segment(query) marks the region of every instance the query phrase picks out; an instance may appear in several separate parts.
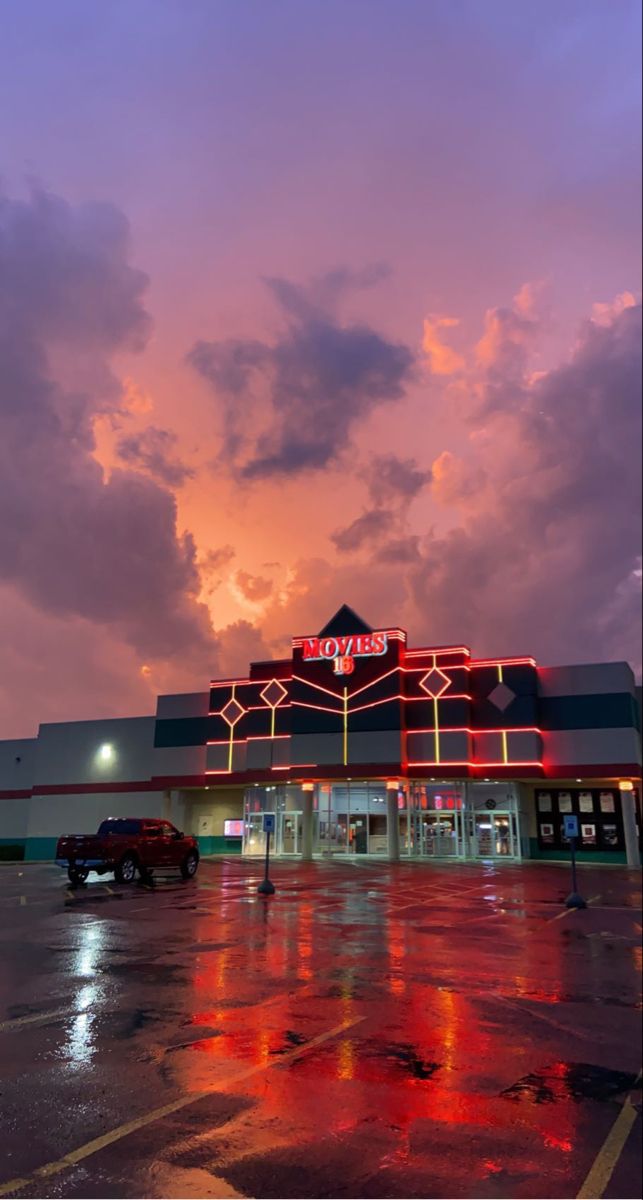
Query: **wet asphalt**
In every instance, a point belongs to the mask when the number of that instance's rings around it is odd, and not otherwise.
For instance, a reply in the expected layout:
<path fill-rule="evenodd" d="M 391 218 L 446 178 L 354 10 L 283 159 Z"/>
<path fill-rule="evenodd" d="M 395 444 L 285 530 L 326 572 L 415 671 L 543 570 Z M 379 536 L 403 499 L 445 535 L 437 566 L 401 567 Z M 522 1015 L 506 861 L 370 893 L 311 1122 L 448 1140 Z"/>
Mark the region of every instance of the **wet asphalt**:
<path fill-rule="evenodd" d="M 610 868 L 582 868 L 578 882 L 591 907 L 571 913 L 561 906 L 569 885 L 566 869 L 554 865 L 274 864 L 275 896 L 258 897 L 261 866 L 246 859 L 203 860 L 196 881 L 158 880 L 154 887 L 122 886 L 91 876 L 87 886 L 72 891 L 61 871 L 48 864 L 0 866 L 0 1197 L 576 1197 L 588 1175 L 607 1197 L 641 1197 L 641 946 L 640 873 Z M 627 1136 L 602 1146 L 626 1118 Z"/>

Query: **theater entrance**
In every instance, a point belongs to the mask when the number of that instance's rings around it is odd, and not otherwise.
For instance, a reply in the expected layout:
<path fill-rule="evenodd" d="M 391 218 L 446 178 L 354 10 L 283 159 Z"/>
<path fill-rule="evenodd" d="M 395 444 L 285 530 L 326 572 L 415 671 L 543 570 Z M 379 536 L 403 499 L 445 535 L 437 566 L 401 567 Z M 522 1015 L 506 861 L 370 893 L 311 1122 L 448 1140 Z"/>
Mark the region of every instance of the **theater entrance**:
<path fill-rule="evenodd" d="M 519 848 L 516 812 L 507 811 L 475 812 L 472 842 L 472 850 L 476 857 L 493 859 L 512 858 L 519 857 Z"/>
<path fill-rule="evenodd" d="M 280 855 L 296 855 L 302 852 L 303 811 L 293 811 L 277 812 L 275 854 Z"/>

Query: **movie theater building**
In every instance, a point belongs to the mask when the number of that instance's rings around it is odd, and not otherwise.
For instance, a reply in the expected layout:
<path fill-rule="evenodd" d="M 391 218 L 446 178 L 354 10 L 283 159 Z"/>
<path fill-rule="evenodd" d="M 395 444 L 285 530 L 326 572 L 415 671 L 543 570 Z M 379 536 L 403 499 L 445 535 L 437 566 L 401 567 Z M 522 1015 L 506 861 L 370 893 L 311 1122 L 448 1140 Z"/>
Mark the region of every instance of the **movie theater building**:
<path fill-rule="evenodd" d="M 203 853 L 261 854 L 264 850 L 263 814 L 275 813 L 274 852 L 280 856 L 447 860 L 565 859 L 570 852 L 563 830 L 565 814 L 578 815 L 580 860 L 638 865 L 641 761 L 640 704 L 631 668 L 624 662 L 543 668 L 529 655 L 476 660 L 465 645 L 410 648 L 404 631 L 396 626 L 371 628 L 345 605 L 319 633 L 295 637 L 287 659 L 251 664 L 247 676 L 213 681 L 208 692 L 158 697 L 156 716 L 41 725 L 36 739 L 0 742 L 0 854 L 51 859 L 59 833 L 94 831 L 105 816 L 157 815 L 198 836 Z"/>

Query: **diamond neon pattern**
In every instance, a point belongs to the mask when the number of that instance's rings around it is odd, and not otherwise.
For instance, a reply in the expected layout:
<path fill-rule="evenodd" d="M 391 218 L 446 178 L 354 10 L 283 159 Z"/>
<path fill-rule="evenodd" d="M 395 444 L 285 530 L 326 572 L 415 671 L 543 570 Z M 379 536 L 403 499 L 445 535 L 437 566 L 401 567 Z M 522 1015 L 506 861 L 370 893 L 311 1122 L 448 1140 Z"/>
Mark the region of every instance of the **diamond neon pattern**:
<path fill-rule="evenodd" d="M 231 728 L 237 723 L 246 711 L 246 710 L 235 698 L 231 698 L 221 710 L 220 714 Z"/>
<path fill-rule="evenodd" d="M 488 695 L 489 701 L 503 713 L 512 702 L 516 695 L 504 682 L 499 682 Z"/>
<path fill-rule="evenodd" d="M 287 695 L 287 691 L 278 680 L 272 679 L 263 689 L 260 693 L 261 697 L 268 706 L 275 709 Z"/>
<path fill-rule="evenodd" d="M 419 682 L 419 686 L 433 699 L 438 699 L 447 689 L 451 684 L 452 680 L 440 669 L 434 666 Z"/>

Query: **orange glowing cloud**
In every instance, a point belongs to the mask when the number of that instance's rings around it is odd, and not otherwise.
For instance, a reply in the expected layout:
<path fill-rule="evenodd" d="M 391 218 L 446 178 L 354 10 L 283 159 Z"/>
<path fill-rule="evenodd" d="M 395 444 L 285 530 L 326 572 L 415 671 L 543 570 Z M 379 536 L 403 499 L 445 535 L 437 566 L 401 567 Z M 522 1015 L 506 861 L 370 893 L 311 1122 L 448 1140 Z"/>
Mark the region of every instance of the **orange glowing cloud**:
<path fill-rule="evenodd" d="M 436 375 L 447 376 L 456 374 L 464 369 L 466 360 L 442 340 L 439 332 L 443 329 L 457 327 L 459 323 L 459 318 L 431 315 L 423 321 L 423 332 L 422 347 L 427 359 L 431 372 Z"/>

